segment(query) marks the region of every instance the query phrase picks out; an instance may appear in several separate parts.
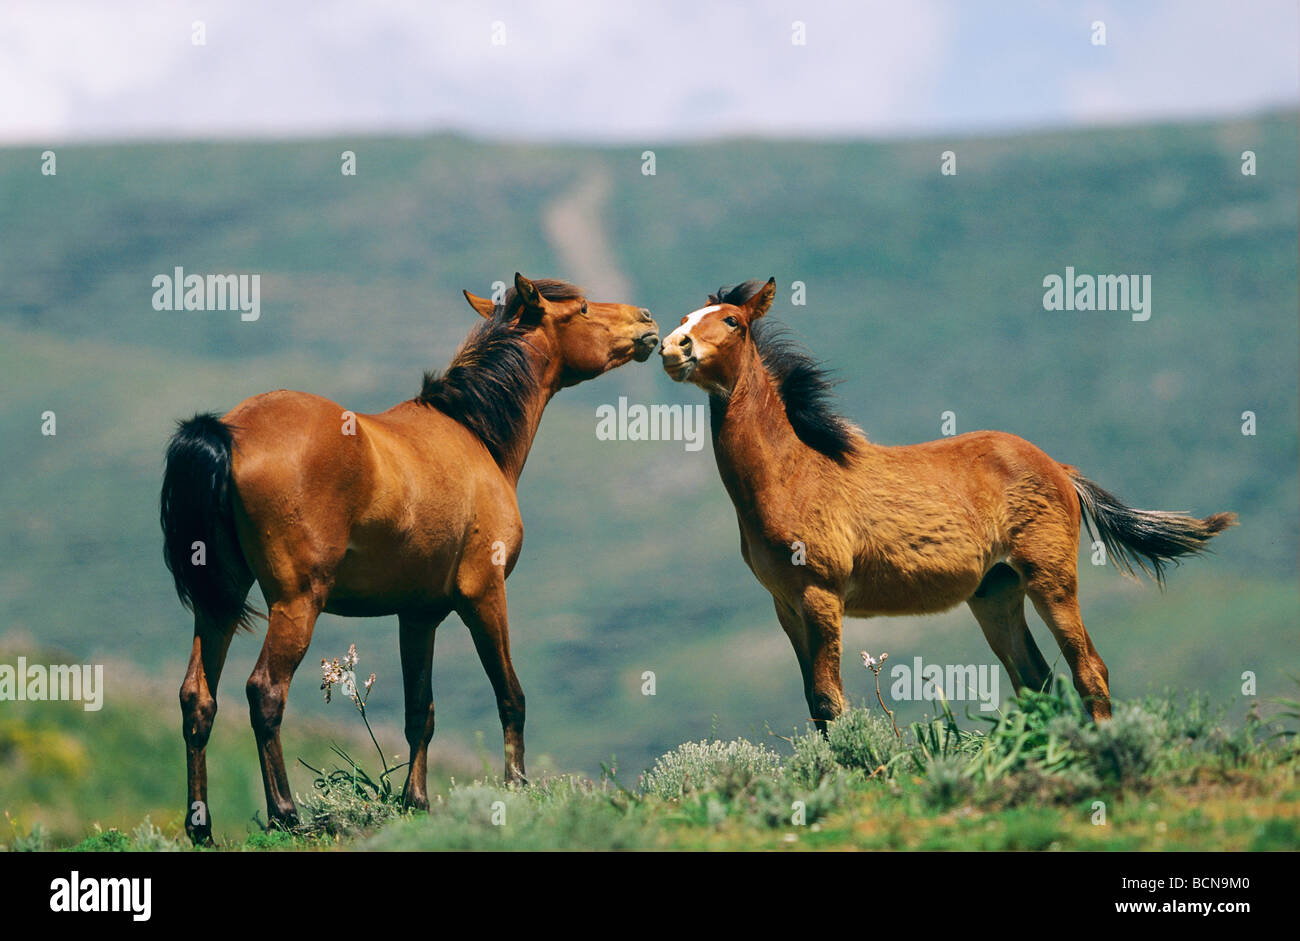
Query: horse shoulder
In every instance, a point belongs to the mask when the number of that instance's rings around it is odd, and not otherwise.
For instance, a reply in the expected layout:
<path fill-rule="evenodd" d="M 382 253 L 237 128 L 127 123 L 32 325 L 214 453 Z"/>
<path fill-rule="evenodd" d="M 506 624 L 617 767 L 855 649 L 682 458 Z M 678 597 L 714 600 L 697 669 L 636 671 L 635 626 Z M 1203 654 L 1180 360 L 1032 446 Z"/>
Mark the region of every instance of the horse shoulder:
<path fill-rule="evenodd" d="M 513 488 L 507 486 L 504 490 L 493 488 L 482 494 L 476 505 L 477 510 L 466 532 L 455 575 L 456 590 L 461 597 L 469 599 L 479 598 L 498 586 L 512 573 L 522 549 L 523 525 Z"/>

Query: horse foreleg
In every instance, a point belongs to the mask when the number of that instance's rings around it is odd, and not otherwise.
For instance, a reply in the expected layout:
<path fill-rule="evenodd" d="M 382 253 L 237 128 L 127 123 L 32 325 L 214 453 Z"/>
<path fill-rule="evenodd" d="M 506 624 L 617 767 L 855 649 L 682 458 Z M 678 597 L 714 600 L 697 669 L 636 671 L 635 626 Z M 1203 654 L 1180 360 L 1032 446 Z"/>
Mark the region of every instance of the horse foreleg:
<path fill-rule="evenodd" d="M 813 674 L 811 648 L 807 627 L 798 612 L 781 599 L 774 596 L 774 605 L 778 619 L 794 650 L 801 672 L 804 696 L 811 708 L 813 687 Z"/>
<path fill-rule="evenodd" d="M 807 697 L 811 717 L 819 731 L 825 733 L 827 724 L 839 716 L 845 709 L 841 673 L 841 637 L 843 601 L 836 593 L 827 589 L 811 587 L 803 592 L 799 613 L 804 625 L 809 647 L 811 682 Z"/>
<path fill-rule="evenodd" d="M 523 728 L 525 720 L 525 699 L 511 661 L 509 648 L 508 621 L 504 581 L 504 576 L 495 580 L 475 598 L 466 600 L 457 606 L 457 610 L 470 632 L 483 666 L 493 686 L 503 731 L 505 759 L 505 776 L 507 781 L 525 781 Z"/>

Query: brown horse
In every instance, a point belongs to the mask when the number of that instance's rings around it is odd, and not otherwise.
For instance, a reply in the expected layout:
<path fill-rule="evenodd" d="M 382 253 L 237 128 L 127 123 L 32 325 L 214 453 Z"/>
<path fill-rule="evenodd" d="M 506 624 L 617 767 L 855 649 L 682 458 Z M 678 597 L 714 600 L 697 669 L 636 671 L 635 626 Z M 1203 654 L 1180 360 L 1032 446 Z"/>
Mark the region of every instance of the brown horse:
<path fill-rule="evenodd" d="M 1201 551 L 1211 537 L 1236 522 L 1229 512 L 1198 519 L 1178 513 L 1130 509 L 1080 474 L 1014 434 L 984 431 L 903 447 L 878 446 L 828 408 L 829 383 L 815 361 L 758 322 L 773 302 L 775 281 L 722 289 L 665 338 L 661 351 L 665 371 L 676 381 L 690 381 L 709 392 L 715 454 L 722 479 L 738 513 L 743 559 L 774 599 L 777 615 L 797 654 L 811 716 L 821 730 L 844 708 L 840 670 L 842 617 L 934 613 L 966 601 L 1016 688 L 1045 688 L 1051 673 L 1024 620 L 1024 599 L 1027 594 L 1066 656 L 1076 687 L 1097 720 L 1110 715 L 1108 672 L 1084 628 L 1076 598 L 1076 566 L 1081 517 L 1090 519 L 1112 560 L 1129 576 L 1139 566 L 1163 584 L 1163 566 L 1180 555 Z"/>
<path fill-rule="evenodd" d="M 187 831 L 196 842 L 210 841 L 205 752 L 217 706 L 215 694 L 232 635 L 254 615 L 245 599 L 255 579 L 269 604 L 267 635 L 246 688 L 271 820 L 290 825 L 297 819 L 278 735 L 291 678 L 307 650 L 320 612 L 351 616 L 398 615 L 410 762 L 403 798 L 413 807 L 427 807 L 427 747 L 434 730 L 431 666 L 436 626 L 454 609 L 467 625 L 495 693 L 503 730 L 507 779 L 524 778 L 524 697 L 510 659 L 505 584 L 519 554 L 523 530 L 515 490 L 545 406 L 558 391 L 634 360 L 646 361 L 659 339 L 648 310 L 618 303 L 588 303 L 580 289 L 560 281 L 530 281 L 518 274 L 500 305 L 464 292 L 483 318 L 441 375 L 426 374 L 421 394 L 376 415 L 356 415 L 319 396 L 282 390 L 248 398 L 223 418 L 205 414 L 181 423 L 168 448 L 161 500 L 166 559 L 180 598 L 196 615 L 190 664 L 180 694 L 188 762 Z"/>

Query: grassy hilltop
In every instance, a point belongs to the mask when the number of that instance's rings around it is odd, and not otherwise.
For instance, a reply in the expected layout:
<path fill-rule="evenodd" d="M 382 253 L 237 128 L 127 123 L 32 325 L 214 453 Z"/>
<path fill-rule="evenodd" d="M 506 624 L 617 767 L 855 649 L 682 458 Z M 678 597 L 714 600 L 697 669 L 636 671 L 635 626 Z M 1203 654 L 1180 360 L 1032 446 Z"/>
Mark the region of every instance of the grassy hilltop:
<path fill-rule="evenodd" d="M 1021 434 L 1137 506 L 1240 513 L 1242 525 L 1215 541 L 1216 553 L 1173 572 L 1165 594 L 1082 562 L 1083 614 L 1122 700 L 1170 687 L 1207 693 L 1238 723 L 1253 697 L 1242 695 L 1243 673 L 1254 673 L 1260 698 L 1295 694 L 1298 530 L 1297 123 L 1293 114 L 1229 121 L 973 139 L 864 143 L 729 141 L 706 145 L 616 149 L 499 145 L 450 137 L 58 147 L 58 176 L 40 175 L 40 148 L 0 150 L 0 363 L 4 457 L 0 491 L 0 633 L 5 651 L 58 648 L 74 661 L 132 664 L 109 671 L 105 711 L 68 718 L 62 733 L 88 744 L 74 778 L 93 779 L 134 763 L 154 775 L 148 796 L 123 796 L 115 826 L 181 798 L 185 771 L 175 699 L 191 634 L 162 564 L 156 511 L 162 448 L 174 419 L 281 386 L 319 392 L 360 411 L 378 410 L 416 393 L 421 369 L 442 366 L 475 320 L 458 291 L 486 292 L 513 272 L 583 278 L 624 291 L 668 327 L 721 284 L 775 274 L 781 287 L 774 313 L 838 373 L 841 410 L 883 444 L 937 438 L 943 411 L 955 412 L 959 431 L 993 427 Z M 549 410 L 520 486 L 526 548 L 510 584 L 512 648 L 529 704 L 527 735 L 532 770 L 596 772 L 613 759 L 625 780 L 683 741 L 787 733 L 805 716 L 797 667 L 766 596 L 740 560 L 733 513 L 709 453 L 670 442 L 598 442 L 594 406 L 630 400 L 703 404 L 698 390 L 674 386 L 651 361 L 559 395 Z M 394 729 L 402 722 L 395 622 L 323 617 L 289 702 L 286 755 L 325 762 L 327 731 L 312 739 L 305 723 L 341 719 L 343 706 L 322 703 L 315 663 L 355 644 L 380 679 L 370 711 Z M 995 663 L 972 617 L 964 608 L 939 617 L 846 623 L 845 689 L 857 702 L 875 694 L 855 652 L 889 650 L 893 662 Z M 467 635 L 453 616 L 441 629 L 434 675 L 440 743 L 463 755 L 481 730 L 489 764 L 500 763 L 496 707 Z M 212 798 L 217 821 L 239 835 L 260 791 L 242 688 L 261 638 L 236 639 L 220 696 Z M 236 312 L 154 312 L 150 279 L 174 269 L 262 275 L 261 320 L 242 324 Z M 1043 310 L 1043 278 L 1070 265 L 1080 272 L 1151 274 L 1153 316 Z M 84 793 L 32 774 L 0 779 L 0 808 L 62 830 L 110 817 Z M 0 742 L 35 769 L 23 723 L 56 721 L 0 705 Z M 904 723 L 934 712 L 934 703 L 892 703 Z M 149 741 L 107 734 L 114 720 L 136 725 Z M 340 176 L 339 153 L 357 152 L 358 176 Z M 941 151 L 957 152 L 957 176 L 939 174 Z M 1242 150 L 1256 152 L 1258 175 L 1240 174 Z M 806 283 L 807 306 L 791 306 L 789 284 Z M 43 411 L 57 413 L 57 436 L 40 435 Z M 645 148 L 656 149 L 656 176 L 640 173 Z M 1055 645 L 1031 615 L 1040 646 L 1055 660 Z M 640 695 L 644 671 L 656 672 L 657 695 Z M 1257 435 L 1240 434 L 1245 410 L 1257 414 Z M 143 711 L 111 720 L 113 702 Z M 290 771 L 302 792 L 311 776 L 299 766 Z"/>
<path fill-rule="evenodd" d="M 1224 713 L 1203 697 L 1155 696 L 1116 704 L 1112 721 L 1096 727 L 1066 684 L 1061 693 L 1023 695 L 978 729 L 941 705 L 938 718 L 899 729 L 878 709 L 853 709 L 831 726 L 828 740 L 812 729 L 779 738 L 689 741 L 663 754 L 635 781 L 605 769 L 598 781 L 572 775 L 535 776 L 527 786 L 501 786 L 491 775 L 436 778 L 429 813 L 410 813 L 366 775 L 379 767 L 359 743 L 348 748 L 361 769 L 340 758 L 310 773 L 314 783 L 299 795 L 300 827 L 262 831 L 258 814 L 221 829 L 217 850 L 519 850 L 718 849 L 1127 850 L 1293 850 L 1300 845 L 1300 760 L 1295 727 L 1300 701 L 1291 699 L 1268 721 L 1251 712 L 1239 729 L 1224 731 Z M 128 765 L 109 781 L 94 775 L 70 787 L 93 807 L 118 806 L 95 816 L 92 828 L 9 819 L 0 849 L 189 850 L 178 812 L 159 811 L 142 819 L 121 813 L 145 800 L 166 802 L 158 779 Z M 48 723 L 48 711 L 37 734 L 39 764 L 18 769 L 57 783 L 81 760 L 74 739 Z M 120 708 L 104 747 L 136 750 L 150 740 L 147 703 Z M 288 747 L 324 751 L 320 729 L 287 736 Z M 224 771 L 234 764 L 224 743 L 212 751 Z M 131 711 L 143 726 L 126 732 L 116 724 Z M 244 780 L 245 790 L 225 802 L 238 804 L 256 788 Z"/>

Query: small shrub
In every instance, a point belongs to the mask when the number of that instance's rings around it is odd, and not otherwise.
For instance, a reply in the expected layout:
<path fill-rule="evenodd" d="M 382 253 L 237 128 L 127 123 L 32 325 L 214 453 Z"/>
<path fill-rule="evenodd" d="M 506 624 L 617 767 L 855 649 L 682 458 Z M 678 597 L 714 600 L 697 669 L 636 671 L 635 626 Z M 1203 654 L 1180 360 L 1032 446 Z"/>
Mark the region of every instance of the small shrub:
<path fill-rule="evenodd" d="M 753 822 L 769 828 L 787 828 L 792 826 L 795 800 L 803 803 L 803 822 L 807 825 L 814 824 L 841 807 L 849 793 L 849 787 L 845 775 L 837 768 L 823 777 L 814 788 L 792 787 L 789 778 L 781 779 L 760 778 L 754 783 L 753 794 L 741 799 L 740 814 Z"/>
<path fill-rule="evenodd" d="M 973 796 L 974 784 L 970 776 L 965 773 L 969 762 L 953 754 L 933 759 L 926 767 L 922 794 L 925 805 L 931 809 L 946 810 L 966 801 Z"/>
<path fill-rule="evenodd" d="M 34 823 L 26 834 L 21 833 L 15 825 L 14 830 L 14 835 L 7 847 L 0 847 L 11 852 L 45 852 L 51 849 L 50 835 L 40 822 Z"/>
<path fill-rule="evenodd" d="M 892 723 L 885 717 L 863 708 L 851 708 L 828 726 L 828 744 L 835 761 L 843 767 L 870 775 L 907 750 L 894 731 Z"/>
<path fill-rule="evenodd" d="M 815 729 L 809 729 L 804 734 L 793 738 L 793 754 L 786 764 L 786 776 L 793 786 L 806 789 L 815 789 L 829 776 L 836 774 L 839 768 L 827 738 Z"/>
<path fill-rule="evenodd" d="M 511 825 L 519 823 L 530 808 L 530 803 L 526 795 L 520 790 L 500 787 L 489 784 L 476 782 L 470 785 L 452 787 L 431 809 L 431 815 L 450 816 L 471 826 L 494 828 L 493 817 L 496 812 L 493 805 L 499 802 L 504 805 L 505 820 Z"/>
<path fill-rule="evenodd" d="M 385 822 L 408 813 L 397 795 L 375 796 L 359 787 L 355 788 L 349 783 L 341 784 L 318 780 L 316 788 L 306 796 L 297 796 L 300 824 L 294 831 L 299 834 L 356 835 L 374 830 Z"/>
<path fill-rule="evenodd" d="M 168 836 L 159 828 L 154 825 L 148 815 L 133 831 L 131 843 L 133 851 L 150 852 L 177 851 L 186 848 L 176 839 Z"/>
<path fill-rule="evenodd" d="M 131 841 L 125 834 L 115 828 L 104 831 L 96 824 L 96 833 L 83 840 L 70 849 L 74 852 L 123 852 L 131 849 Z"/>
<path fill-rule="evenodd" d="M 651 848 L 660 836 L 658 828 L 647 824 L 638 813 L 640 801 L 610 784 L 597 784 L 566 775 L 534 782 L 526 787 L 503 787 L 482 783 L 453 787 L 443 796 L 436 797 L 428 815 L 415 815 L 382 829 L 361 848 L 366 849 L 398 850 L 419 849 L 458 850 L 569 850 L 592 849 L 610 850 Z M 504 812 L 492 806 L 499 801 L 504 805 Z"/>
<path fill-rule="evenodd" d="M 1111 720 L 1098 723 L 1078 724 L 1069 717 L 1059 717 L 1050 724 L 1050 729 L 1067 742 L 1071 749 L 1079 753 L 1073 759 L 1095 774 L 1103 784 L 1126 786 L 1141 785 L 1154 769 L 1162 746 L 1167 737 L 1167 725 L 1161 717 L 1148 711 L 1139 704 L 1121 703 L 1115 705 Z"/>
<path fill-rule="evenodd" d="M 1267 760 L 1272 755 L 1259 748 L 1255 737 L 1260 727 L 1258 721 L 1248 721 L 1242 727 L 1229 731 L 1219 728 L 1213 729 L 1207 738 L 1207 747 L 1221 767 L 1234 769 L 1246 767 Z"/>
<path fill-rule="evenodd" d="M 993 722 L 992 728 L 982 737 L 968 772 L 988 783 L 1033 765 L 1048 773 L 1059 771 L 1070 765 L 1077 758 L 1068 741 L 1067 731 L 1092 722 L 1077 693 L 1064 680 L 1057 682 L 1058 692 L 1041 692 L 1022 690 Z"/>
<path fill-rule="evenodd" d="M 1292 756 L 1300 751 L 1300 729 L 1283 723 L 1300 721 L 1300 699 L 1282 698 L 1278 697 L 1271 700 L 1274 704 L 1282 706 L 1283 710 L 1274 717 L 1275 729 L 1271 737 L 1280 739 L 1290 744 Z M 1300 678 L 1293 678 L 1299 684 Z"/>
<path fill-rule="evenodd" d="M 666 800 L 674 800 L 691 791 L 717 791 L 728 799 L 748 787 L 756 778 L 780 774 L 781 766 L 778 754 L 765 746 L 753 744 L 742 738 L 731 742 L 704 742 L 686 743 L 660 757 L 643 779 L 642 790 Z"/>
<path fill-rule="evenodd" d="M 260 851 L 269 850 L 294 850 L 303 848 L 301 839 L 288 831 L 271 829 L 266 831 L 249 834 L 243 845 L 243 849 Z"/>
<path fill-rule="evenodd" d="M 910 727 L 912 742 L 911 755 L 914 766 L 919 773 L 925 774 L 930 763 L 943 758 L 968 758 L 981 749 L 981 735 L 960 729 L 946 699 L 941 701 L 941 715 L 926 722 L 913 722 Z"/>
<path fill-rule="evenodd" d="M 1037 762 L 1033 762 L 990 782 L 983 782 L 975 792 L 982 804 L 1005 807 L 1028 805 L 1040 806 L 1045 804 L 1068 805 L 1096 796 L 1101 789 L 1102 783 L 1093 771 L 1081 765 L 1068 765 L 1049 770 Z"/>

